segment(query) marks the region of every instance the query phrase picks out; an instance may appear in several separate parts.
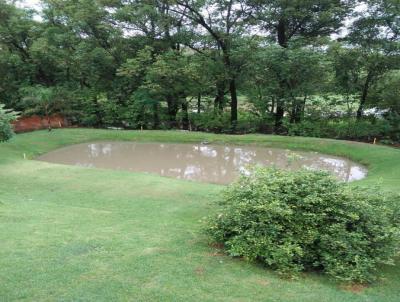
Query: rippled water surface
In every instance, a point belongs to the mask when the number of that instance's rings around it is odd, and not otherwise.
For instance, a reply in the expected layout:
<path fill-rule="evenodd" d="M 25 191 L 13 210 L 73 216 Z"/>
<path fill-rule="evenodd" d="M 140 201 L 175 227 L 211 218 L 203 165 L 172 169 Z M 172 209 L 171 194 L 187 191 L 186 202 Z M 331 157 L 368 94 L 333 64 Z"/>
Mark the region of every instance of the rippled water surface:
<path fill-rule="evenodd" d="M 56 163 L 88 167 L 124 170 L 139 172 L 148 172 L 170 177 L 214 183 L 226 184 L 232 182 L 240 172 L 247 172 L 249 165 L 256 164 L 294 170 L 304 167 L 329 171 L 338 178 L 345 181 L 353 181 L 365 177 L 367 171 L 363 166 L 343 158 L 311 152 L 301 152 L 282 149 L 246 146 L 218 145 L 185 144 L 143 143 L 129 142 L 97 142 L 73 145 L 53 151 L 39 157 L 38 160 Z"/>

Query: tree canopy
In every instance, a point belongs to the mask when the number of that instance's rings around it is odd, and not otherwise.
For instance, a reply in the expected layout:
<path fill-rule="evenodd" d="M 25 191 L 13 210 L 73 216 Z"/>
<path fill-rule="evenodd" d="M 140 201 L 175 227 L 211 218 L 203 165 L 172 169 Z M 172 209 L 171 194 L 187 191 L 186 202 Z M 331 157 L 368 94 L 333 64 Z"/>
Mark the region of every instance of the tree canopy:
<path fill-rule="evenodd" d="M 238 133 L 253 131 L 363 139 L 370 136 L 339 132 L 341 125 L 372 125 L 380 138 L 396 140 L 396 134 L 381 129 L 398 127 L 400 111 L 398 95 L 400 60 L 399 27 L 400 3 L 395 0 L 325 0 L 321 1 L 307 0 L 103 0 L 42 0 L 40 11 L 18 7 L 12 1 L 0 0 L 0 102 L 24 115 L 61 113 L 80 126 L 140 128 L 150 129 L 173 128 Z M 372 109 L 380 114 L 368 114 Z"/>

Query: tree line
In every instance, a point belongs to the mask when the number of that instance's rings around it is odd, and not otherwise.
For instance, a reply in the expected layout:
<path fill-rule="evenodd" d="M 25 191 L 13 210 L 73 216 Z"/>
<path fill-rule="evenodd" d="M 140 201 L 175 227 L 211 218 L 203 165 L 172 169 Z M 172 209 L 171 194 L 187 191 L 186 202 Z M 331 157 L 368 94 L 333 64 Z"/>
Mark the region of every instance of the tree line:
<path fill-rule="evenodd" d="M 377 135 L 394 140 L 400 139 L 400 70 L 399 48 L 400 6 L 398 0 L 174 0 L 42 0 L 40 12 L 17 7 L 14 2 L 0 0 L 0 102 L 25 114 L 40 114 L 47 116 L 59 112 L 81 126 L 157 129 L 172 128 L 232 132 L 250 132 L 255 131 L 320 136 L 340 137 L 337 129 L 364 128 L 367 135 Z M 369 108 L 377 109 L 382 119 L 366 116 Z"/>

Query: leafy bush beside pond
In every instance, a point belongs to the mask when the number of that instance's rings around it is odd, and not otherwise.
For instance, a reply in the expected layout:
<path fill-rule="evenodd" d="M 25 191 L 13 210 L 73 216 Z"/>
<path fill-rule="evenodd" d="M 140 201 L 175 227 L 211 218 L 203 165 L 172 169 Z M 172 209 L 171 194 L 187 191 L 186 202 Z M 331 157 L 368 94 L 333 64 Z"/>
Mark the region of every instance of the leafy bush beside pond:
<path fill-rule="evenodd" d="M 281 273 L 288 276 L 293 276 L 302 271 L 317 270 L 344 281 L 369 282 L 375 280 L 377 265 L 391 262 L 398 248 L 399 227 L 397 223 L 399 216 L 399 212 L 387 205 L 399 200 L 384 200 L 390 197 L 363 188 L 355 187 L 339 182 L 324 172 L 319 172 L 303 170 L 296 173 L 268 168 L 256 168 L 250 176 L 242 176 L 239 181 L 228 187 L 221 202 L 221 212 L 215 217 L 210 219 L 207 231 L 216 242 L 224 243 L 228 253 L 232 256 L 243 257 L 250 260 L 258 260 Z"/>
<path fill-rule="evenodd" d="M 12 127 L 10 123 L 14 120 L 16 119 L 17 115 L 16 113 L 10 110 L 4 109 L 4 105 L 0 103 L 0 142 L 5 141 L 6 141 L 11 138 L 14 133 Z"/>

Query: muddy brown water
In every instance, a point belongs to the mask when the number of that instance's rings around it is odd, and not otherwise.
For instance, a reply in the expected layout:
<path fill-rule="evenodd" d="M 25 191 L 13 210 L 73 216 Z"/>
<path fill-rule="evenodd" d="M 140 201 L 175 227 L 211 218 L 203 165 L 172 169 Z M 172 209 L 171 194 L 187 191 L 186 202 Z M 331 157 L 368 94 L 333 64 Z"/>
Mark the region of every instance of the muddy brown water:
<path fill-rule="evenodd" d="M 56 150 L 40 156 L 37 160 L 55 163 L 86 167 L 125 170 L 136 172 L 146 172 L 174 178 L 221 184 L 227 184 L 233 181 L 238 176 L 240 172 L 247 173 L 250 165 L 272 166 L 292 170 L 297 170 L 304 167 L 317 170 L 325 170 L 331 173 L 341 180 L 346 181 L 358 180 L 366 176 L 367 170 L 361 165 L 347 159 L 313 152 L 302 152 L 283 149 L 246 146 L 220 145 L 186 144 L 154 143 L 124 142 L 93 142 L 73 145 Z"/>

